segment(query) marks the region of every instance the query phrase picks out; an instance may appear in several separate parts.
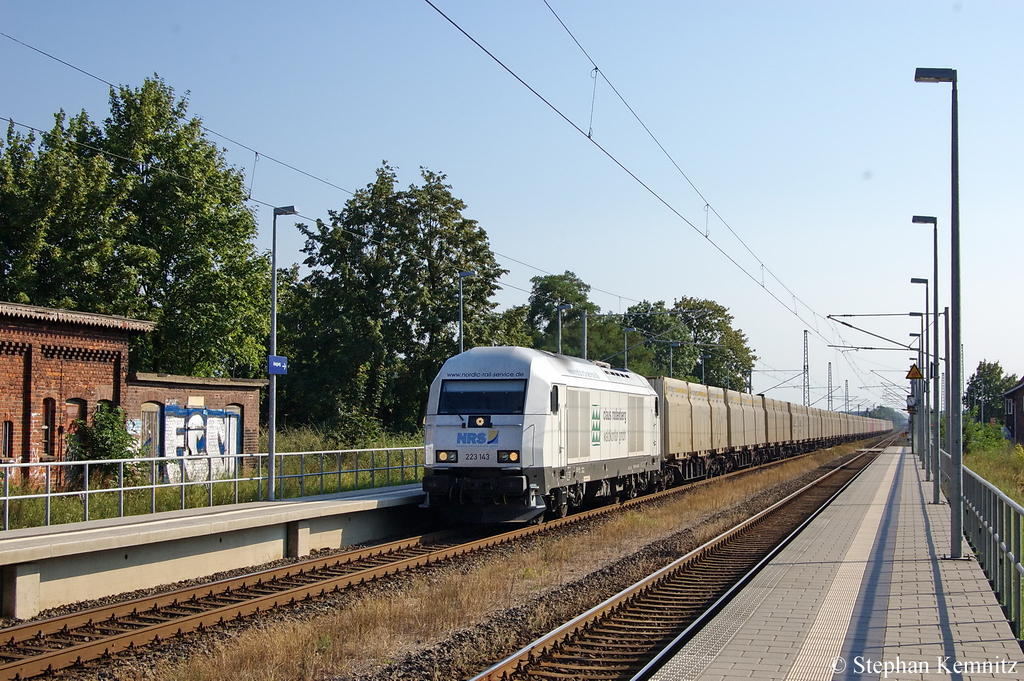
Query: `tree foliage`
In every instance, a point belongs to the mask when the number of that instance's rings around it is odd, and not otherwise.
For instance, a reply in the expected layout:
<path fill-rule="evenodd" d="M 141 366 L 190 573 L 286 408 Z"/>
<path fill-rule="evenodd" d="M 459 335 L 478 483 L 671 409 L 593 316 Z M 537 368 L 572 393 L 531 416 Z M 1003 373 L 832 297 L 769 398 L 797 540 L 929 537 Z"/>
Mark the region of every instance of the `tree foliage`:
<path fill-rule="evenodd" d="M 884 405 L 877 405 L 863 413 L 865 417 L 891 421 L 896 428 L 903 427 L 908 421 L 906 414 Z"/>
<path fill-rule="evenodd" d="M 982 359 L 973 375 L 968 379 L 963 398 L 964 406 L 968 408 L 977 407 L 974 417 L 987 423 L 990 419 L 995 418 L 998 425 L 1005 425 L 1005 401 L 1002 395 L 1017 384 L 1018 379 L 1015 374 L 1005 374 L 999 362 L 989 362 Z"/>
<path fill-rule="evenodd" d="M 187 98 L 177 99 L 172 89 L 155 76 L 136 89 L 125 87 L 110 90 L 110 116 L 99 126 L 84 112 L 69 118 L 61 111 L 52 130 L 36 137 L 19 135 L 11 124 L 0 155 L 0 299 L 51 307 L 127 316 L 157 322 L 156 330 L 137 339 L 132 352 L 132 368 L 195 375 L 253 375 L 262 370 L 268 314 L 269 262 L 254 249 L 256 222 L 247 206 L 242 174 L 227 165 L 220 150 L 205 138 L 199 119 L 187 117 Z"/>
<path fill-rule="evenodd" d="M 714 301 L 689 297 L 682 297 L 675 300 L 671 309 L 679 313 L 680 317 L 692 331 L 694 340 L 701 354 L 705 381 L 709 385 L 741 390 L 745 390 L 757 356 L 753 352 L 743 331 L 733 327 L 734 318 L 725 307 Z M 700 371 L 699 366 L 694 369 Z"/>
<path fill-rule="evenodd" d="M 532 288 L 528 303 L 525 321 L 532 337 L 532 347 L 553 352 L 557 351 L 559 306 L 566 305 L 572 306 L 561 311 L 562 318 L 563 354 L 579 356 L 582 348 L 582 317 L 585 310 L 589 316 L 599 312 L 598 306 L 588 300 L 591 287 L 569 270 L 560 275 L 535 276 L 531 280 Z"/>
<path fill-rule="evenodd" d="M 558 305 L 571 304 L 572 308 L 562 312 L 562 353 L 582 357 L 582 310 L 587 312 L 587 356 L 620 367 L 627 364 L 630 370 L 647 376 L 664 375 L 699 382 L 702 377 L 700 358 L 704 356 L 704 376 L 708 384 L 742 390 L 747 388 L 749 374 L 756 359 L 743 332 L 732 327 L 733 318 L 725 307 L 713 301 L 684 297 L 675 301 L 669 308 L 664 301 L 642 301 L 628 308 L 625 313 L 604 313 L 588 298 L 591 287 L 570 270 L 560 274 L 534 277 L 526 319 L 535 347 L 553 352 L 557 350 Z"/>
<path fill-rule="evenodd" d="M 291 355 L 289 374 L 282 382 L 284 412 L 336 429 L 345 429 L 350 421 L 369 418 L 397 430 L 418 428 L 424 411 L 427 388 L 443 361 L 457 352 L 459 306 L 458 285 L 460 272 L 476 271 L 475 275 L 462 278 L 466 347 L 494 342 L 516 342 L 524 339 L 520 330 L 523 310 L 515 308 L 499 316 L 490 300 L 504 271 L 497 265 L 483 229 L 463 215 L 466 205 L 453 195 L 444 175 L 421 169 L 422 185 L 399 189 L 396 171 L 386 164 L 378 170 L 376 180 L 353 196 L 342 211 L 330 211 L 331 224 L 300 225 L 306 238 L 304 262 L 311 274 L 293 283 L 280 320 L 282 345 Z"/>

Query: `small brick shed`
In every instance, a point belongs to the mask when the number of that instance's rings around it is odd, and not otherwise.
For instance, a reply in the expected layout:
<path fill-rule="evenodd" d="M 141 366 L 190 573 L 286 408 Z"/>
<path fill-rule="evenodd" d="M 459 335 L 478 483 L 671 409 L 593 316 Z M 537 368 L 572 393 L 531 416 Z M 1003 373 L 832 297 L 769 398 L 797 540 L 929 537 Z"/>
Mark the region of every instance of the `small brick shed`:
<path fill-rule="evenodd" d="M 66 455 L 67 428 L 73 420 L 87 416 L 101 400 L 126 409 L 129 429 L 152 454 L 204 454 L 204 447 L 219 444 L 221 453 L 254 454 L 257 449 L 260 390 L 267 380 L 207 378 L 127 373 L 129 341 L 133 334 L 152 332 L 154 323 L 129 318 L 0 302 L 0 460 L 19 462 L 61 461 Z"/>

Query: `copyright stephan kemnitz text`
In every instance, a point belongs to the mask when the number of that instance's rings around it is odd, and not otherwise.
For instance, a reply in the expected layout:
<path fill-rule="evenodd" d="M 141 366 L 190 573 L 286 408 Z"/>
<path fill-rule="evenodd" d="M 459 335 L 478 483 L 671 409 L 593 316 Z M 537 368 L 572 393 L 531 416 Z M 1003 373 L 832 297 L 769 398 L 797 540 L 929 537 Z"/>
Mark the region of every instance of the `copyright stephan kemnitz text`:
<path fill-rule="evenodd" d="M 905 660 L 897 656 L 891 660 L 879 660 L 858 656 L 848 661 L 844 658 L 838 657 L 833 660 L 832 669 L 835 673 L 849 672 L 856 675 L 863 674 L 880 675 L 883 679 L 898 674 L 1017 674 L 1018 661 L 1002 659 L 994 660 L 957 660 L 947 656 L 937 656 L 934 662 L 927 660 Z"/>

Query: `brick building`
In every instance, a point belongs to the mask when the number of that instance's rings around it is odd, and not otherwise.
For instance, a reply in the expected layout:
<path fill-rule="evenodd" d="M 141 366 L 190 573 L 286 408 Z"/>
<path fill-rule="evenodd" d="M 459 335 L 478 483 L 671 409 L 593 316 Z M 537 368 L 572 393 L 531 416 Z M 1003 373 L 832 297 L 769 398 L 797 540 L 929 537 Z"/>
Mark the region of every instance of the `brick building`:
<path fill-rule="evenodd" d="M 123 407 L 128 415 L 128 429 L 136 437 L 142 451 L 168 456 L 186 454 L 253 454 L 257 450 L 260 389 L 266 380 L 203 378 L 127 373 L 129 341 L 134 334 L 149 333 L 155 326 L 150 322 L 112 316 L 0 302 L 0 461 L 37 462 L 64 460 L 67 454 L 67 432 L 72 420 L 86 417 L 100 401 Z"/>
<path fill-rule="evenodd" d="M 1024 444 L 1024 376 L 1017 384 L 1003 395 L 1005 402 L 1005 424 L 1010 433 L 1010 440 L 1015 444 Z"/>

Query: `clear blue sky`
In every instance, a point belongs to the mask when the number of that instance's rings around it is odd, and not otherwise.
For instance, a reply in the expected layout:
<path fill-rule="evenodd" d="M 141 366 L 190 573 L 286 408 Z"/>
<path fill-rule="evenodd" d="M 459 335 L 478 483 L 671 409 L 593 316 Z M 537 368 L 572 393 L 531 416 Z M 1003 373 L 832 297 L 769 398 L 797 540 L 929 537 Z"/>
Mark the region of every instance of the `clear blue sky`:
<path fill-rule="evenodd" d="M 595 288 L 592 298 L 607 312 L 621 311 L 638 299 L 668 301 L 684 295 L 710 298 L 728 307 L 762 361 L 754 377 L 757 392 L 795 375 L 802 365 L 803 329 L 812 329 L 810 356 L 813 397 L 823 407 L 829 361 L 839 408 L 848 379 L 852 401 L 882 402 L 881 380 L 901 381 L 910 363 L 908 352 L 837 352 L 829 344 L 880 346 L 878 339 L 829 324 L 828 314 L 899 313 L 923 309 L 924 287 L 909 284 L 910 277 L 932 277 L 930 227 L 910 224 L 915 213 L 940 219 L 940 305 L 949 301 L 949 85 L 913 83 L 915 67 L 953 67 L 959 72 L 965 369 L 969 376 L 980 359 L 999 360 L 1007 372 L 1024 373 L 1020 307 L 1023 191 L 1024 3 L 1003 1 L 733 2 L 548 2 L 701 193 L 701 199 L 632 117 L 603 79 L 592 80 L 592 65 L 541 0 L 510 2 L 435 0 L 435 4 L 577 125 L 591 136 L 683 216 L 678 217 L 423 1 L 270 3 L 266 2 L 3 2 L 0 31 L 111 82 L 136 86 L 155 72 L 190 101 L 190 111 L 216 132 L 351 191 L 370 182 L 383 159 L 398 167 L 403 185 L 418 181 L 419 166 L 445 173 L 509 271 L 500 300 L 505 306 L 525 302 L 531 276 L 571 270 Z M 107 85 L 0 36 L 0 116 L 47 129 L 56 110 L 87 111 L 97 121 L 107 116 Z M 253 197 L 272 205 L 295 204 L 308 219 L 342 207 L 349 194 L 261 158 L 224 138 L 212 137 L 251 181 Z M 886 317 L 848 320 L 892 339 L 907 340 L 918 320 Z M 290 221 L 281 221 L 280 263 L 299 261 L 300 240 Z M 261 230 L 260 247 L 269 248 L 270 210 L 254 204 Z M 768 395 L 799 402 L 799 378 Z"/>

